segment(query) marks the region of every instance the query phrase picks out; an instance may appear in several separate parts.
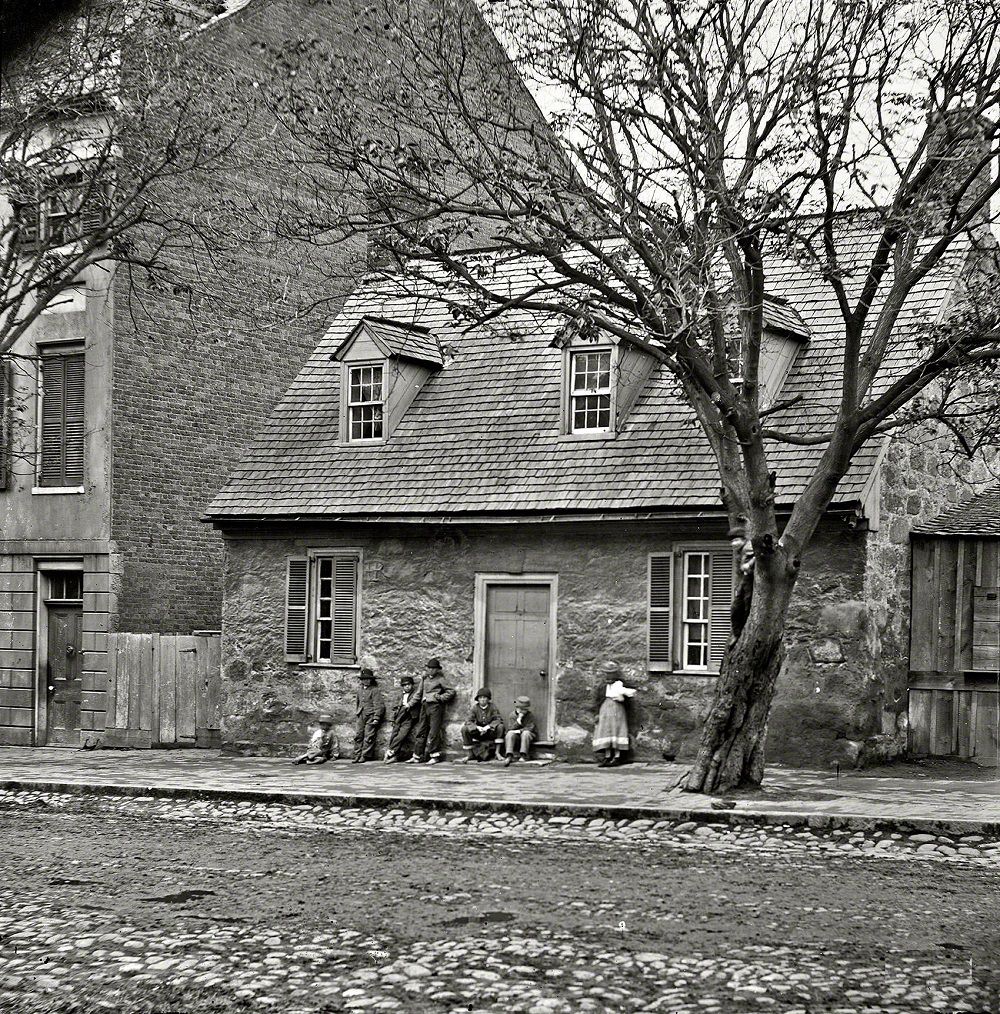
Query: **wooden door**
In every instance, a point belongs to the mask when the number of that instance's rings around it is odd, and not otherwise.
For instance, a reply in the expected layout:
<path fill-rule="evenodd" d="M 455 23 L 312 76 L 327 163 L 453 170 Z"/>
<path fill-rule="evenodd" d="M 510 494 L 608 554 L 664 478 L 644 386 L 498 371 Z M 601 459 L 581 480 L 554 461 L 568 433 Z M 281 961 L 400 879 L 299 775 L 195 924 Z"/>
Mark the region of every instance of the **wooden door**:
<path fill-rule="evenodd" d="M 82 684 L 81 676 L 82 666 L 82 607 L 78 605 L 49 605 L 48 610 L 46 691 L 47 695 L 47 718 L 46 743 L 79 745 Z"/>
<path fill-rule="evenodd" d="M 541 739 L 550 740 L 549 715 L 550 602 L 551 588 L 546 584 L 490 584 L 486 591 L 485 647 L 485 684 L 492 690 L 494 702 L 506 720 L 513 708 L 514 699 L 519 696 L 529 696 Z"/>

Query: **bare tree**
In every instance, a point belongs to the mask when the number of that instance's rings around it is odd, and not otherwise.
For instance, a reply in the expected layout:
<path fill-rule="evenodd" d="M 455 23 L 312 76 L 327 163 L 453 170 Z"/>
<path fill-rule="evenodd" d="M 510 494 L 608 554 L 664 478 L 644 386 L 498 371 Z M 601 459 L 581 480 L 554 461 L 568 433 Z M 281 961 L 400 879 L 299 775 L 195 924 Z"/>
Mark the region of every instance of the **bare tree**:
<path fill-rule="evenodd" d="M 286 224 L 323 244 L 362 232 L 398 283 L 452 304 L 457 318 L 477 327 L 526 310 L 561 317 L 563 335 L 608 336 L 642 344 L 670 371 L 715 454 L 730 526 L 745 529 L 753 549 L 752 606 L 726 657 L 686 789 L 711 791 L 761 782 L 768 715 L 784 653 L 782 632 L 803 554 L 856 454 L 879 434 L 923 421 L 974 453 L 995 437 L 999 315 L 988 215 L 998 189 L 996 112 L 1000 91 L 1000 9 L 994 0 L 514 0 L 484 8 L 517 69 L 548 111 L 548 126 L 539 122 L 478 11 L 464 0 L 380 2 L 357 12 L 359 37 L 370 36 L 350 57 L 333 57 L 318 39 L 276 56 L 286 64 L 282 88 L 269 98 L 308 157 L 291 171 L 310 200 Z M 842 317 L 835 400 L 819 407 L 763 399 L 761 369 L 769 277 L 778 261 L 790 261 L 829 285 Z M 961 273 L 971 297 L 954 302 L 948 319 L 901 339 L 896 327 L 908 299 L 933 272 Z M 816 448 L 810 477 L 779 524 L 772 459 L 783 444 Z M 515 258 L 531 264 L 537 281 L 512 294 L 489 265 Z M 861 218 L 873 239 L 860 265 L 851 244 Z"/>

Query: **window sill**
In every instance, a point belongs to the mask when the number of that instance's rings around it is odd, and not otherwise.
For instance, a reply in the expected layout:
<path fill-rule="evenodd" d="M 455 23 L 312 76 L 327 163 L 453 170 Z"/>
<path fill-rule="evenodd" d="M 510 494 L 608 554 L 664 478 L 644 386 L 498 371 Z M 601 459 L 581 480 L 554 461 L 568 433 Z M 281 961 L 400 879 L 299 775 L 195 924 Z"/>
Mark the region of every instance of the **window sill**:
<path fill-rule="evenodd" d="M 717 678 L 720 672 L 701 669 L 692 670 L 678 669 L 669 671 L 672 676 L 682 676 L 689 677 L 696 676 Z"/>
<path fill-rule="evenodd" d="M 581 432 L 571 433 L 564 433 L 559 436 L 559 441 L 574 442 L 584 442 L 593 441 L 612 440 L 616 438 L 617 432 L 608 430 L 610 431 Z"/>
<path fill-rule="evenodd" d="M 357 670 L 361 668 L 360 663 L 316 662 L 302 662 L 296 663 L 292 662 L 288 665 L 295 665 L 301 668 L 320 669 Z"/>
<path fill-rule="evenodd" d="M 85 486 L 61 487 L 50 487 L 34 486 L 31 491 L 32 495 L 74 494 L 82 494 L 86 492 Z"/>

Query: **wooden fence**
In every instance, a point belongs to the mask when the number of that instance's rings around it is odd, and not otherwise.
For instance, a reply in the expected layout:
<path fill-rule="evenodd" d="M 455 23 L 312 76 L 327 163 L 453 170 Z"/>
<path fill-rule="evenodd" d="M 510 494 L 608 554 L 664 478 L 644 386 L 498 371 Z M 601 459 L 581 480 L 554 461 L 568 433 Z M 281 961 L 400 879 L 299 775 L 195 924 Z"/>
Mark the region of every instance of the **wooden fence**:
<path fill-rule="evenodd" d="M 216 635 L 174 635 L 119 633 L 109 635 L 107 715 L 104 742 L 108 746 L 154 747 L 183 746 L 210 748 L 220 746 L 219 723 L 220 637 Z"/>
<path fill-rule="evenodd" d="M 909 694 L 910 751 L 916 755 L 951 756 L 973 759 L 987 765 L 1000 764 L 1000 693 L 995 689 L 935 689 L 910 687 Z"/>

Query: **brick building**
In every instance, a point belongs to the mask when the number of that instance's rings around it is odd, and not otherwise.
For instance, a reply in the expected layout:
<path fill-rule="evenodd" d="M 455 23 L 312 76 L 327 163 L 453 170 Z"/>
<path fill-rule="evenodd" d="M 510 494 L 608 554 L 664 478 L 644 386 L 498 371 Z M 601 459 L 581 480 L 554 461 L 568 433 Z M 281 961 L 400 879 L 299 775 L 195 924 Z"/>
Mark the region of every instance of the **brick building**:
<path fill-rule="evenodd" d="M 6 358 L 4 482 L 0 488 L 0 744 L 78 743 L 105 728 L 109 632 L 160 633 L 219 630 L 222 592 L 222 542 L 199 518 L 314 347 L 316 334 L 353 283 L 360 260 L 357 247 L 321 252 L 239 217 L 251 204 L 264 205 L 286 183 L 283 166 L 256 143 L 274 124 L 266 119 L 252 123 L 235 151 L 237 167 L 205 175 L 180 176 L 158 192 L 164 214 L 180 208 L 213 224 L 230 216 L 230 241 L 207 258 L 192 244 L 176 244 L 162 256 L 165 267 L 153 284 L 136 273 L 97 267 L 81 273 L 74 288 L 54 303 Z M 262 54 L 264 42 L 276 48 L 302 38 L 319 38 L 332 48 L 356 45 L 346 4 L 304 4 L 291 0 L 239 0 L 177 3 L 186 47 L 249 91 L 276 71 Z M 128 80 L 129 50 L 120 54 Z M 53 693 L 61 708 L 47 709 Z"/>
<path fill-rule="evenodd" d="M 372 287 L 352 296 L 207 514 L 226 539 L 222 729 L 224 746 L 235 751 L 282 752 L 305 737 L 305 723 L 319 710 L 335 714 L 345 735 L 353 721 L 351 689 L 359 664 L 373 665 L 387 686 L 435 654 L 461 695 L 451 715 L 457 722 L 478 685 L 491 685 L 503 711 L 516 693 L 532 697 L 545 741 L 566 758 L 588 755 L 598 666 L 613 659 L 640 690 L 639 756 L 692 753 L 728 637 L 734 569 L 714 458 L 663 367 L 628 342 L 560 346 L 537 320 L 516 319 L 506 337 L 492 329 L 457 330 L 441 307 Z M 961 496 L 951 468 L 920 444 L 886 438 L 862 448 L 805 555 L 787 630 L 788 653 L 770 721 L 769 757 L 792 763 L 852 762 L 897 751 L 906 742 L 909 526 Z M 778 414 L 820 413 L 838 397 L 828 364 L 839 354 L 840 321 L 830 288 L 794 263 L 770 268 L 764 371 L 768 396 L 796 404 Z M 900 349 L 923 318 L 941 312 L 962 268 L 954 259 L 920 284 L 897 322 Z M 780 512 L 802 490 L 819 450 L 785 445 L 772 450 Z M 862 220 L 843 219 L 859 264 L 876 241 Z M 510 272 L 511 292 L 535 278 L 528 265 Z"/>

